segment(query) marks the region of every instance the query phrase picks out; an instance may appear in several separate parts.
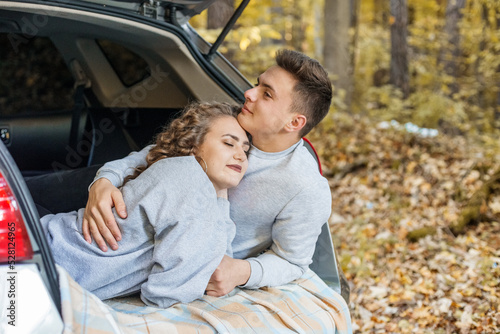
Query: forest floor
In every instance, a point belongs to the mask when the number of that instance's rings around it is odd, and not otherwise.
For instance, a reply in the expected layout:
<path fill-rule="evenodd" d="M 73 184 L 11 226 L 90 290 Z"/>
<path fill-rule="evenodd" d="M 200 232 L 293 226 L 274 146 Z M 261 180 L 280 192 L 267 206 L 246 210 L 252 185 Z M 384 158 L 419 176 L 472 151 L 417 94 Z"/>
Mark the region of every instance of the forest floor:
<path fill-rule="evenodd" d="M 491 193 L 482 204 L 478 221 L 465 229 L 464 233 L 454 234 L 450 228 L 459 218 L 472 195 L 500 168 L 500 153 L 494 148 L 460 136 L 439 135 L 435 137 L 426 137 L 393 127 L 384 128 L 377 122 L 364 117 L 335 113 L 308 137 L 315 146 L 322 160 L 324 175 L 329 179 L 333 197 L 333 212 L 330 223 L 338 259 L 351 286 L 350 309 L 355 333 L 500 333 L 500 185 L 493 187 Z M 408 233 L 420 227 L 435 227 L 437 232 L 413 242 L 408 241 Z M 490 143 L 497 142 L 493 137 Z"/>

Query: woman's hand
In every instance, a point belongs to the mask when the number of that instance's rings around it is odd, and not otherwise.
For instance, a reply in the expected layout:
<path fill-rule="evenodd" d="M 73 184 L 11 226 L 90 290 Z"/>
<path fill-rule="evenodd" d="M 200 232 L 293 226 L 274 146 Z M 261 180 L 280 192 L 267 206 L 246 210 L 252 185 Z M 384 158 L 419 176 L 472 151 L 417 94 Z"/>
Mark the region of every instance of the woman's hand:
<path fill-rule="evenodd" d="M 93 237 L 100 249 L 105 252 L 107 251 L 106 241 L 113 250 L 118 249 L 117 241 L 121 241 L 121 234 L 112 211 L 113 205 L 121 218 L 127 218 L 126 208 L 121 191 L 113 185 L 110 181 L 105 178 L 101 178 L 96 181 L 89 190 L 89 197 L 83 218 L 82 227 L 83 236 L 87 242 L 91 243 Z"/>

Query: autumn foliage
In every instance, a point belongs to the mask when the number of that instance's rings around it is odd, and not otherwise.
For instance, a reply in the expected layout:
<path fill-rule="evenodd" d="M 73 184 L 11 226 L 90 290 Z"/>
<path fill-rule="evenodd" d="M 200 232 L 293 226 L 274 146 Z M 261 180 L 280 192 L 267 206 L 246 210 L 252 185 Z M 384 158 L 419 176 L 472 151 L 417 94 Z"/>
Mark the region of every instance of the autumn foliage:
<path fill-rule="evenodd" d="M 479 207 L 480 214 L 458 235 L 450 227 L 457 222 L 475 194 L 493 178 L 500 165 L 488 157 L 484 148 L 465 138 L 440 134 L 431 138 L 408 132 L 403 128 L 385 127 L 365 116 L 336 113 L 331 124 L 325 124 L 317 128 L 310 136 L 323 160 L 324 173 L 329 179 L 333 197 L 333 213 L 330 219 L 333 240 L 343 269 L 351 285 L 351 310 L 357 333 L 498 333 L 500 329 L 499 309 L 500 305 L 500 188 L 498 184 L 483 198 Z M 433 231 L 413 242 L 408 239 L 410 232 L 427 228 Z"/>

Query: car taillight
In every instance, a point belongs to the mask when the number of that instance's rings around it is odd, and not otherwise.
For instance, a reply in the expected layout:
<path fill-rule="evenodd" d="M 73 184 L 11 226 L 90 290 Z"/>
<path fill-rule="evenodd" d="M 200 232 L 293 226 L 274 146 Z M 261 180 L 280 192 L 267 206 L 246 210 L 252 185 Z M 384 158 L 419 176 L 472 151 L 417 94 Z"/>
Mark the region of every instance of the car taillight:
<path fill-rule="evenodd" d="M 0 263 L 7 263 L 14 264 L 20 261 L 30 259 L 33 257 L 33 252 L 27 231 L 16 199 L 3 175 L 0 172 Z"/>

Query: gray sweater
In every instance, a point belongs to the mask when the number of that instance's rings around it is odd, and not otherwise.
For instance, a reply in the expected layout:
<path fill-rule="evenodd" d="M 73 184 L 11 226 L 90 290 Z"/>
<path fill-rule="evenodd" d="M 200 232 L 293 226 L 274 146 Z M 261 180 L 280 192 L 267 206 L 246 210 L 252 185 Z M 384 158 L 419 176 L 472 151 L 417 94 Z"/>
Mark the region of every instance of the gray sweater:
<path fill-rule="evenodd" d="M 317 239 L 321 231 L 322 225 L 326 223 L 331 213 L 331 192 L 328 182 L 319 172 L 317 163 L 304 145 L 303 140 L 284 151 L 275 153 L 264 152 L 254 147 L 250 150 L 248 170 L 238 186 L 229 190 L 228 198 L 231 203 L 231 217 L 236 225 L 236 236 L 232 244 L 235 259 L 247 259 L 251 265 L 251 276 L 244 287 L 251 288 L 282 285 L 300 277 L 311 263 Z M 145 158 L 151 145 L 138 152 L 134 153 L 125 158 L 107 163 L 99 171 L 95 179 L 106 177 L 116 186 L 120 186 L 123 179 L 137 166 L 145 163 Z"/>
<path fill-rule="evenodd" d="M 229 216 L 229 201 L 217 197 L 212 184 L 195 158 L 191 156 L 163 159 L 153 164 L 137 178 L 126 183 L 122 191 L 129 215 L 125 220 L 114 214 L 122 232 L 122 240 L 117 251 L 102 252 L 95 244 L 88 244 L 81 235 L 81 225 L 84 209 L 68 213 L 44 216 L 41 221 L 48 238 L 56 262 L 64 267 L 77 282 L 100 298 L 105 299 L 141 291 L 141 297 L 145 303 L 155 306 L 167 307 L 177 302 L 189 302 L 203 295 L 210 277 L 226 253 L 232 257 L 231 244 L 235 234 L 235 227 Z"/>

